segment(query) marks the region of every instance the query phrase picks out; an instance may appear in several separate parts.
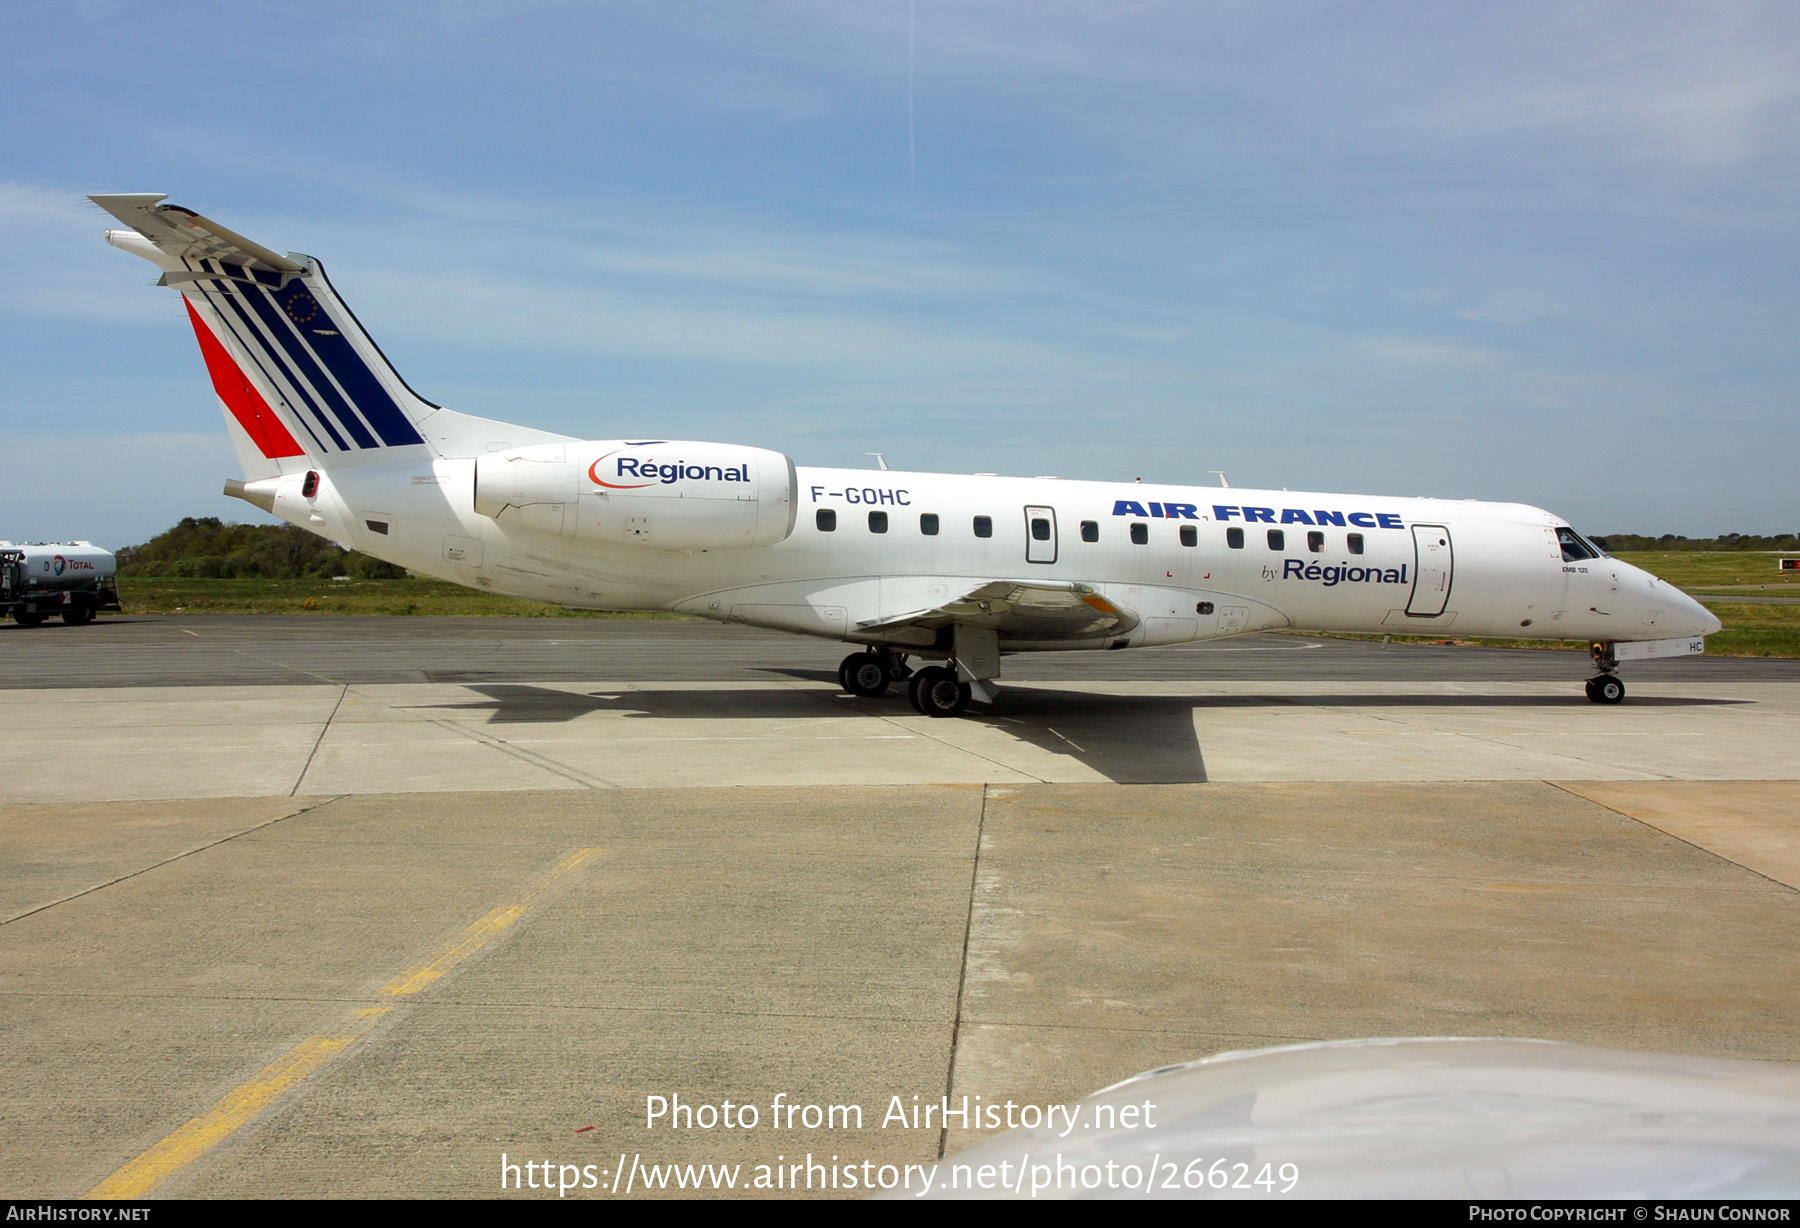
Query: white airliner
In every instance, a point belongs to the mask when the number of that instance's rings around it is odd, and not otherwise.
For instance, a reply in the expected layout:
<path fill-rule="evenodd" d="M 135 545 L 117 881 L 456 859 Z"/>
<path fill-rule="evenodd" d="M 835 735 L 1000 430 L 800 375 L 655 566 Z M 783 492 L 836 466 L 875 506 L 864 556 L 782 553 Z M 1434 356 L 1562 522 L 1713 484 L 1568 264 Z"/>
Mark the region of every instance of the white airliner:
<path fill-rule="evenodd" d="M 245 474 L 225 490 L 297 526 L 413 571 L 496 592 L 572 607 L 672 611 L 858 644 L 840 666 L 840 682 L 854 695 L 877 696 L 902 679 L 920 713 L 954 717 L 974 698 L 991 703 L 1005 653 L 1152 647 L 1273 629 L 1586 641 L 1599 672 L 1586 686 L 1594 702 L 1623 700 L 1618 661 L 1698 653 L 1720 621 L 1681 591 L 1603 553 L 1554 514 L 1521 504 L 800 467 L 782 453 L 744 445 L 639 438 L 584 440 L 455 412 L 422 399 L 401 380 L 311 256 L 280 255 L 154 193 L 91 197 L 130 229 L 107 231 L 109 243 L 152 261 L 183 297 Z"/>

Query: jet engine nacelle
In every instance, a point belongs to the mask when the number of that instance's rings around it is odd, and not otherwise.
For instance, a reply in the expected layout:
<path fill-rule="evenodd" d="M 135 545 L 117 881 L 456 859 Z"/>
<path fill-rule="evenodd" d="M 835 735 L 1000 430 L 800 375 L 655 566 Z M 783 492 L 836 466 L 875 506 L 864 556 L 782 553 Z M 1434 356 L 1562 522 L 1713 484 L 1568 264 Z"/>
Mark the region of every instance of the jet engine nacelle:
<path fill-rule="evenodd" d="M 673 441 L 596 441 L 539 445 L 483 455 L 476 460 L 474 510 L 506 526 L 600 542 L 631 542 L 664 550 L 707 550 L 765 546 L 785 540 L 792 533 L 797 507 L 795 465 L 789 457 L 771 450 L 725 444 Z"/>

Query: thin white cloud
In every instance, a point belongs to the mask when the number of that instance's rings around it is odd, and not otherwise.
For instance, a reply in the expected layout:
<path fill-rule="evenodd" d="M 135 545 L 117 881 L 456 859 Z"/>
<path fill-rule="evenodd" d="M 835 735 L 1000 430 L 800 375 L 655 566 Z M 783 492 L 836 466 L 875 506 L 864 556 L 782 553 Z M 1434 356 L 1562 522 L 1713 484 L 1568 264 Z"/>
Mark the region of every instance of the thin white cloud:
<path fill-rule="evenodd" d="M 141 261 L 126 262 L 131 272 L 121 275 L 120 252 L 106 245 L 102 234 L 116 223 L 74 190 L 33 183 L 0 182 L 0 312 L 54 316 L 111 323 L 141 323 L 163 318 L 157 307 L 157 295 L 144 293 L 142 286 L 156 277 L 153 268 Z M 135 283 L 129 273 L 140 273 Z"/>
<path fill-rule="evenodd" d="M 1483 369 L 1498 367 L 1505 361 L 1503 355 L 1497 350 L 1432 339 L 1409 337 L 1386 337 L 1367 342 L 1365 352 L 1378 363 L 1394 365 Z"/>
<path fill-rule="evenodd" d="M 1473 304 L 1456 309 L 1453 313 L 1458 317 L 1476 322 L 1515 326 L 1530 324 L 1542 319 L 1570 315 L 1571 311 L 1542 294 L 1528 291 L 1498 291 Z"/>
<path fill-rule="evenodd" d="M 752 230 L 727 212 L 669 222 L 620 216 L 615 202 L 601 228 L 588 215 L 596 206 L 486 199 L 465 201 L 459 218 L 421 218 L 415 211 L 337 232 L 313 219 L 219 217 L 222 223 L 278 248 L 298 248 L 316 254 L 375 334 L 488 349 L 775 365 L 978 366 L 1064 368 L 1070 357 L 1058 340 L 1023 337 L 1018 317 L 1069 291 L 1065 281 L 1026 266 L 1007 264 L 943 241 L 911 240 L 872 228 L 862 232 Z M 470 212 L 492 223 L 469 222 Z"/>
<path fill-rule="evenodd" d="M 1480 84 L 1397 112 L 1396 119 L 1421 131 L 1461 140 L 1512 134 L 1535 135 L 1545 140 L 1577 140 L 1602 160 L 1648 159 L 1701 167 L 1737 164 L 1792 140 L 1788 130 L 1800 95 L 1800 50 L 1791 39 L 1767 38 L 1768 31 L 1731 18 L 1730 10 L 1694 10 L 1711 16 L 1695 23 L 1634 31 L 1630 24 L 1605 31 L 1615 38 L 1584 63 L 1565 53 L 1544 67 L 1523 66 L 1505 80 Z"/>

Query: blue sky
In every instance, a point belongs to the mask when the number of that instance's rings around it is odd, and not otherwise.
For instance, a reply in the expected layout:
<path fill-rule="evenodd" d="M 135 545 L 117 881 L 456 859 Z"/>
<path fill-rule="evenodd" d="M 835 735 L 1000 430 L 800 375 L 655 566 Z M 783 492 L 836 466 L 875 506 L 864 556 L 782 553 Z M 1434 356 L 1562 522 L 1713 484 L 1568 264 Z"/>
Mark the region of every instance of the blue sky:
<path fill-rule="evenodd" d="M 0 537 L 85 536 L 112 547 L 142 540 L 184 515 L 259 516 L 216 492 L 236 468 L 184 313 L 141 262 L 105 246 L 87 191 L 158 191 L 274 248 L 315 254 L 405 376 L 426 396 L 456 408 L 594 438 L 653 434 L 775 446 L 803 463 L 863 465 L 879 449 L 895 467 L 1205 483 L 1223 469 L 1234 485 L 1521 500 L 1560 510 L 1585 530 L 1701 534 L 1800 530 L 1800 276 L 1800 8 L 1791 5 L 1154 3 L 590 3 L 270 4 L 12 0 L 0 16 L 0 456 Z"/>

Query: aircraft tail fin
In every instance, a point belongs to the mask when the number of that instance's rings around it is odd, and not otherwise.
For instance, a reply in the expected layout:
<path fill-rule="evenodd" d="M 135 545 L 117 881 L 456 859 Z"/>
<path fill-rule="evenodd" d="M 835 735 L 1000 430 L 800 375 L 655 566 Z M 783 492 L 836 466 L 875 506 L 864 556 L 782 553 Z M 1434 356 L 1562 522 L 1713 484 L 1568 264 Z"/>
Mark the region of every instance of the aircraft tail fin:
<path fill-rule="evenodd" d="M 280 255 L 157 194 L 95 195 L 92 200 L 131 229 L 108 231 L 108 242 L 153 261 L 164 273 L 158 284 L 180 289 L 248 479 L 294 469 L 397 459 L 396 449 L 416 449 L 421 456 L 437 455 L 421 426 L 441 408 L 419 397 L 403 381 L 331 285 L 319 261 L 296 253 Z"/>

